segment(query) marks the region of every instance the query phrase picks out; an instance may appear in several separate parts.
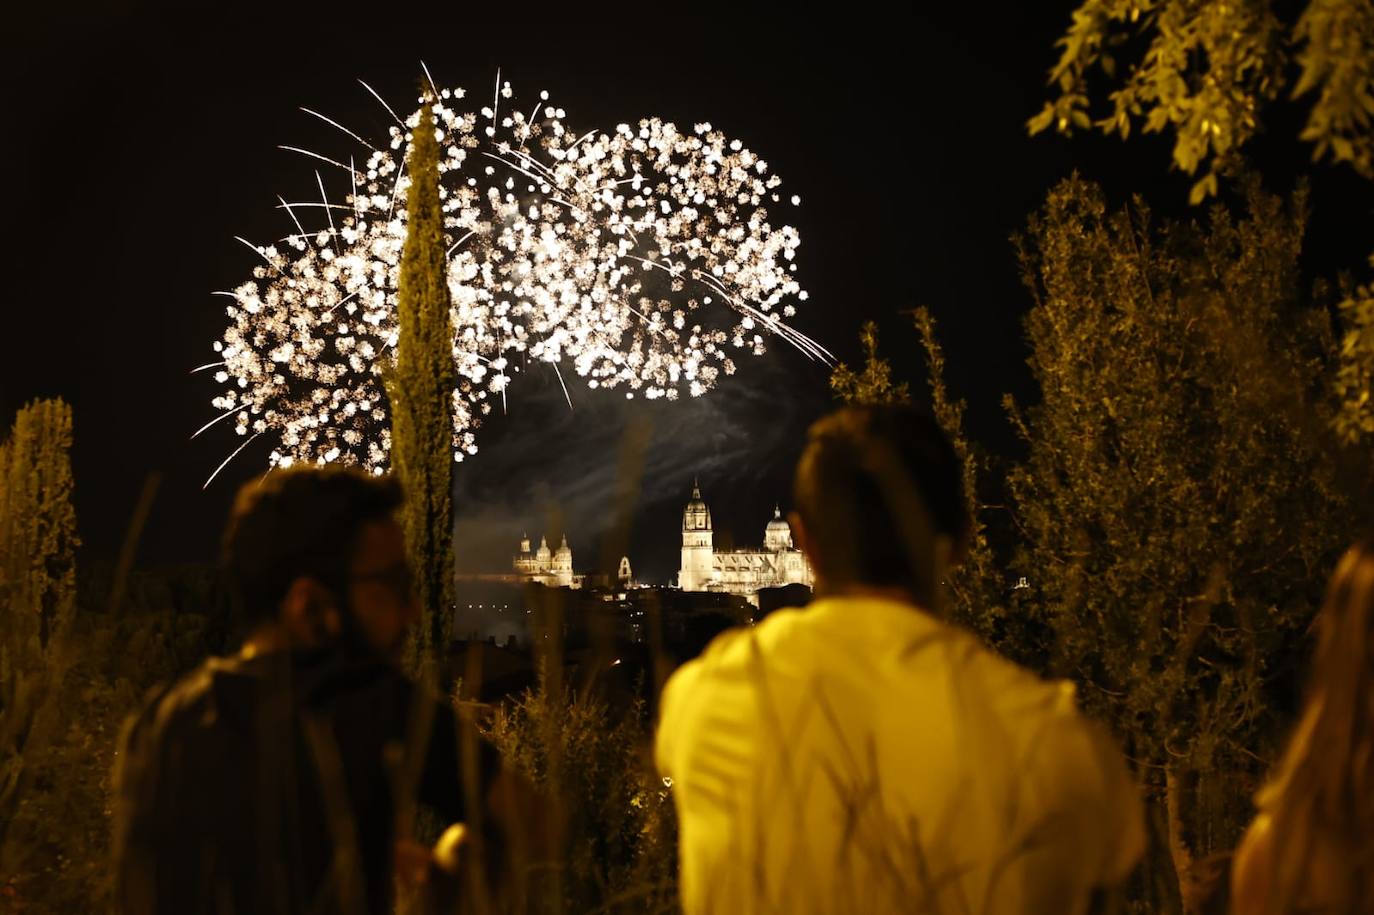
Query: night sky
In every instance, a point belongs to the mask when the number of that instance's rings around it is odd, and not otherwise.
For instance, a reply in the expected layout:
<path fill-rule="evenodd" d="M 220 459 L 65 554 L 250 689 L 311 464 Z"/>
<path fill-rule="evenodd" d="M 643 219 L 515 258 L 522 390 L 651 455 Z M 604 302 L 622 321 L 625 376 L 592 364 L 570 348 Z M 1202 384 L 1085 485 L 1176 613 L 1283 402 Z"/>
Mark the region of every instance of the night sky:
<path fill-rule="evenodd" d="M 1115 200 L 1139 190 L 1163 213 L 1184 212 L 1187 180 L 1168 171 L 1168 145 L 1161 139 L 1027 138 L 1023 125 L 1045 99 L 1043 78 L 1073 3 L 1014 3 L 999 17 L 985 4 L 947 4 L 940 14 L 843 3 L 808 16 L 799 3 L 741 13 L 729 4 L 572 5 L 578 16 L 533 5 L 436 4 L 427 19 L 411 13 L 425 4 L 375 4 L 371 13 L 330 4 L 198 16 L 133 2 L 88 13 L 16 12 L 1 37 L 8 198 L 0 422 L 32 397 L 60 395 L 75 408 L 77 513 L 88 559 L 116 555 L 146 477 L 162 478 L 138 554 L 141 564 L 210 560 L 234 489 L 265 470 L 267 437 L 250 447 L 203 493 L 200 485 L 239 441 L 226 422 L 192 442 L 189 435 L 217 413 L 209 405 L 220 386 L 189 369 L 206 361 L 225 324 L 224 301 L 210 294 L 245 280 L 255 258 L 233 235 L 268 243 L 289 231 L 275 198 L 314 199 L 314 165 L 278 143 L 347 155 L 357 148 L 347 137 L 298 110 L 313 108 L 374 139 L 384 137 L 390 117 L 356 81 L 364 78 L 399 110 L 408 109 L 423 59 L 439 84 L 489 94 L 498 66 L 520 99 L 547 89 L 582 131 L 656 115 L 685 126 L 705 119 L 765 157 L 789 194 L 801 195 L 799 278 L 810 294 L 794 324 L 853 363 L 860 322 L 876 318 L 897 370 L 916 383 L 924 376 L 905 309 L 927 303 L 940 321 L 952 388 L 970 401 L 971 432 L 1000 451 L 1012 446 L 998 403 L 1003 392 L 1029 393 L 1019 318 L 1028 306 L 1008 240 L 1053 183 L 1075 169 L 1104 182 Z M 568 531 L 580 572 L 596 564 L 613 503 L 618 453 L 628 427 L 648 433 L 643 486 L 630 555 L 642 578 L 664 581 L 676 571 L 680 508 L 698 474 L 722 538 L 756 546 L 776 500 L 786 506 L 791 468 L 807 425 L 828 407 L 827 370 L 776 341 L 765 358 L 741 358 L 740 371 L 698 401 L 652 404 L 569 382 L 576 410 L 570 413 L 552 373 L 518 375 L 506 416 L 492 416 L 479 432 L 480 454 L 460 466 L 456 484 L 459 568 L 500 571 L 521 531 Z M 1314 276 L 1360 266 L 1370 250 L 1371 189 L 1341 170 L 1318 169 L 1307 267 Z M 1279 106 L 1254 152 L 1270 187 L 1284 190 L 1306 165 L 1293 106 Z"/>

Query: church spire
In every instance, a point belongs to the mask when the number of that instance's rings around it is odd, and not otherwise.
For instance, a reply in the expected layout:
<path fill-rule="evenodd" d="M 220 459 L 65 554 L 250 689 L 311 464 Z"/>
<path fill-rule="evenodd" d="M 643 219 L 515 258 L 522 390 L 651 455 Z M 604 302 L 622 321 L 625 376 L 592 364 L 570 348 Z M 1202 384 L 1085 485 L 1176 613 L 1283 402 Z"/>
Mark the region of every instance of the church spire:
<path fill-rule="evenodd" d="M 692 497 L 685 507 L 683 515 L 683 531 L 711 531 L 711 522 L 709 509 L 702 498 L 699 485 L 699 481 L 694 475 Z"/>

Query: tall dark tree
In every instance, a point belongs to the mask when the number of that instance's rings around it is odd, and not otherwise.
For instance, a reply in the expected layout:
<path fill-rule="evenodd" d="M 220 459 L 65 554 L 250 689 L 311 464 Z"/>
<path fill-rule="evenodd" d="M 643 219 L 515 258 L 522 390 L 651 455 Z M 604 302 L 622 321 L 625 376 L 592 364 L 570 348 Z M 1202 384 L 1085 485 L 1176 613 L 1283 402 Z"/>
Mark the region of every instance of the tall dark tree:
<path fill-rule="evenodd" d="M 72 441 L 72 409 L 60 399 L 34 401 L 18 413 L 8 440 L 0 445 L 0 593 L 0 604 L 8 615 L 5 633 L 44 652 L 69 622 L 75 603 L 75 552 L 78 542 L 72 497 L 74 486 L 69 453 Z"/>
<path fill-rule="evenodd" d="M 37 812 L 25 806 L 37 773 L 47 764 L 52 742 L 65 725 L 56 698 L 68 669 L 67 632 L 75 612 L 77 536 L 71 465 L 72 415 L 68 404 L 58 399 L 35 401 L 19 411 L 8 439 L 0 443 L 0 883 L 23 868 Z"/>
<path fill-rule="evenodd" d="M 407 197 L 408 225 L 398 284 L 398 336 L 396 362 L 385 381 L 391 408 L 391 462 L 407 493 L 402 520 L 423 617 L 407 658 L 414 667 L 423 666 L 448 644 L 453 612 L 452 483 L 455 444 L 452 416 L 455 373 L 452 356 L 453 330 L 439 189 L 438 146 L 430 101 L 420 109 L 418 123 L 412 130 L 406 166 L 412 178 Z"/>

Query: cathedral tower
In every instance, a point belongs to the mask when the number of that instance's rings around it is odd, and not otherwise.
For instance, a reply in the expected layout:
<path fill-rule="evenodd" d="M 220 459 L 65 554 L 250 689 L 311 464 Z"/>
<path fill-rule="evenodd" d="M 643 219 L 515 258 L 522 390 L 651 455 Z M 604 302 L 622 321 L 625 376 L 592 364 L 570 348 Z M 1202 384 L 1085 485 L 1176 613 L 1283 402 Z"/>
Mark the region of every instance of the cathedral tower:
<path fill-rule="evenodd" d="M 710 510 L 702 499 L 698 484 L 694 481 L 692 496 L 684 510 L 682 533 L 683 540 L 681 565 L 678 582 L 680 589 L 687 591 L 705 590 L 712 577 L 713 537 Z"/>

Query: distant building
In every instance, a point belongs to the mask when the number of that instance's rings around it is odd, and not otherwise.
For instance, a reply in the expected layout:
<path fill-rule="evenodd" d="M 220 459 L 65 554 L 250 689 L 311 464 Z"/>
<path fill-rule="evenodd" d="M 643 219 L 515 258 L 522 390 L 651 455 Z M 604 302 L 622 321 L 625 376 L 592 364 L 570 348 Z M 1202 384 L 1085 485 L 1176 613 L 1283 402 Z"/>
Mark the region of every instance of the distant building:
<path fill-rule="evenodd" d="M 692 497 L 683 512 L 682 553 L 678 584 L 683 591 L 718 591 L 744 596 L 756 603 L 758 590 L 794 584 L 812 587 L 813 571 L 803 552 L 794 545 L 790 527 L 777 508 L 765 528 L 762 549 L 714 550 L 712 521 L 709 508 L 702 498 L 699 486 L 694 482 Z"/>
<path fill-rule="evenodd" d="M 539 548 L 531 552 L 529 536 L 522 536 L 519 552 L 513 557 L 513 569 L 520 578 L 526 581 L 535 582 L 551 587 L 580 587 L 580 582 L 574 574 L 572 553 L 565 534 L 557 551 L 550 552 L 545 537 L 541 536 Z"/>

